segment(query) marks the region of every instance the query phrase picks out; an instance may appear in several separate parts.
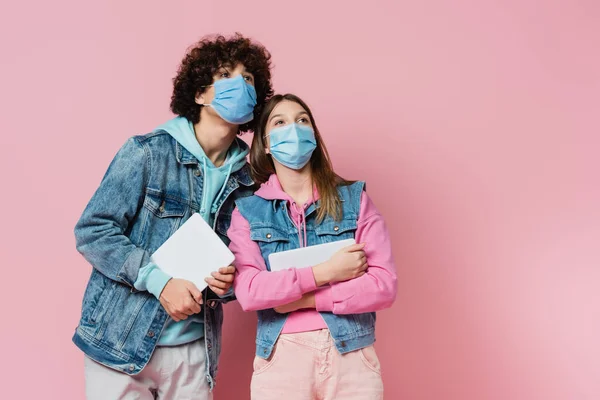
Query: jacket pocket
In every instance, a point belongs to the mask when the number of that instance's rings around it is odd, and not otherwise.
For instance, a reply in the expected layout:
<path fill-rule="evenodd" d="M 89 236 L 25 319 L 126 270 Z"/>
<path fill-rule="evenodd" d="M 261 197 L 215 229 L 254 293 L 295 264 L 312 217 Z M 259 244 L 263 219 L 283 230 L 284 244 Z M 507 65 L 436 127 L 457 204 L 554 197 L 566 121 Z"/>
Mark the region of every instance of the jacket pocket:
<path fill-rule="evenodd" d="M 105 315 L 108 308 L 110 304 L 110 300 L 114 294 L 114 290 L 116 283 L 113 281 L 109 281 L 103 289 L 91 313 L 88 321 L 90 325 L 96 325 L 102 322 L 102 320 Z"/>
<path fill-rule="evenodd" d="M 329 218 L 315 228 L 315 232 L 321 239 L 322 243 L 333 242 L 346 239 L 354 238 L 355 232 L 357 228 L 357 221 L 354 219 L 345 219 L 338 221 Z"/>
<path fill-rule="evenodd" d="M 188 205 L 173 197 L 166 195 L 162 192 L 151 189 L 147 189 L 144 206 L 152 212 L 158 218 L 180 217 L 180 218 L 184 216 Z"/>
<path fill-rule="evenodd" d="M 184 221 L 184 217 L 188 211 L 189 205 L 182 200 L 159 191 L 147 189 L 143 207 L 145 214 L 143 232 L 143 238 L 140 242 L 145 243 L 145 247 L 151 254 L 170 237 L 181 225 Z"/>
<path fill-rule="evenodd" d="M 289 242 L 289 236 L 286 232 L 275 227 L 266 227 L 262 226 L 260 227 L 251 227 L 251 239 L 254 241 L 266 243 L 281 242 Z"/>

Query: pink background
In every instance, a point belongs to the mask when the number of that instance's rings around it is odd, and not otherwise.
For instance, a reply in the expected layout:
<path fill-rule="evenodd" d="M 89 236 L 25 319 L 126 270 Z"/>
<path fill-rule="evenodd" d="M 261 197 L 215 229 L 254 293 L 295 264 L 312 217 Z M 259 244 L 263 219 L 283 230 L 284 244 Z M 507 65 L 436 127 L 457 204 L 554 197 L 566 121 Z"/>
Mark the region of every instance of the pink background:
<path fill-rule="evenodd" d="M 263 42 L 273 54 L 275 87 L 301 95 L 313 108 L 338 172 L 347 178 L 367 180 L 370 193 L 389 222 L 399 269 L 399 296 L 394 308 L 379 314 L 377 347 L 383 364 L 387 399 L 599 399 L 600 395 L 600 163 L 598 155 L 600 119 L 600 4 L 596 1 L 481 0 L 242 2 L 177 1 L 59 1 L 4 3 L 0 12 L 2 143 L 0 160 L 2 217 L 1 242 L 2 268 L 1 301 L 2 399 L 83 399 L 83 355 L 69 342 L 79 317 L 80 303 L 90 268 L 75 250 L 72 228 L 117 149 L 132 134 L 145 133 L 168 118 L 171 80 L 187 46 L 206 33 L 240 31 Z M 255 318 L 234 304 L 227 306 L 223 359 L 216 399 L 247 399 L 252 361 Z"/>

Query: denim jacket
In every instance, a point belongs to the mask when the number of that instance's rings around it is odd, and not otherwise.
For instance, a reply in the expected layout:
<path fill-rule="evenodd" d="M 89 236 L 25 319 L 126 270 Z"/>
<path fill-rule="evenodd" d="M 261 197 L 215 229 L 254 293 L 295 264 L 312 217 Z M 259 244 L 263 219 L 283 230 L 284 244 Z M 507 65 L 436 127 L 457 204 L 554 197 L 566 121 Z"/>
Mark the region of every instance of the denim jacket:
<path fill-rule="evenodd" d="M 251 239 L 258 243 L 268 270 L 270 271 L 269 258 L 270 253 L 300 248 L 297 228 L 289 218 L 286 201 L 278 200 L 268 200 L 255 195 L 235 201 L 239 212 L 249 222 Z M 314 245 L 354 238 L 360 211 L 361 196 L 364 188 L 364 182 L 357 182 L 351 185 L 338 187 L 338 192 L 342 201 L 342 218 L 338 222 L 328 215 L 321 223 L 317 222 L 316 216 L 319 203 L 313 204 L 306 210 L 306 223 L 307 245 Z M 342 354 L 366 347 L 375 342 L 375 312 L 341 315 L 328 312 L 320 312 L 328 328 L 338 350 Z M 258 311 L 258 320 L 256 344 L 256 355 L 265 359 L 269 358 L 289 314 L 280 314 L 271 309 Z"/>
<path fill-rule="evenodd" d="M 129 139 L 112 161 L 99 187 L 84 211 L 75 228 L 77 249 L 93 267 L 83 300 L 81 320 L 73 338 L 74 343 L 90 358 L 104 365 L 131 375 L 139 373 L 149 361 L 166 322 L 168 315 L 157 299 L 150 293 L 137 291 L 133 286 L 140 268 L 149 262 L 150 255 L 178 229 L 198 208 L 202 197 L 203 177 L 197 159 L 166 132 L 161 130 Z M 207 289 L 204 293 L 203 313 L 204 317 L 207 380 L 213 388 L 221 345 L 221 332 L 223 317 L 222 302 L 226 302 Z M 232 174 L 217 205 L 218 209 L 214 223 L 215 231 L 225 243 L 229 243 L 226 233 L 229 227 L 235 199 L 252 194 L 254 187 L 249 171 L 249 166 L 245 165 L 241 170 Z M 237 138 L 240 146 L 248 146 Z"/>

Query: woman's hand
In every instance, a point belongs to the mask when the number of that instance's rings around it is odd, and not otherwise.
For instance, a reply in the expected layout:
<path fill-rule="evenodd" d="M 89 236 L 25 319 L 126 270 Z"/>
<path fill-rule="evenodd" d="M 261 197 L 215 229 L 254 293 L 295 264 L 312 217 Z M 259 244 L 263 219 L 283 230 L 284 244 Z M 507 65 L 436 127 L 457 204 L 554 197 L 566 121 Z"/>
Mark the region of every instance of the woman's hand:
<path fill-rule="evenodd" d="M 232 287 L 235 275 L 236 270 L 234 266 L 221 267 L 218 272 L 212 272 L 210 277 L 205 279 L 205 281 L 208 285 L 211 290 L 216 294 L 220 296 L 224 296 L 229 290 Z"/>
<path fill-rule="evenodd" d="M 302 298 L 294 302 L 290 303 L 274 308 L 277 313 L 283 314 L 288 313 L 299 310 L 299 309 L 314 308 L 316 307 L 315 302 L 315 292 L 305 293 Z"/>
<path fill-rule="evenodd" d="M 336 252 L 328 261 L 313 267 L 313 273 L 317 286 L 321 286 L 329 283 L 345 281 L 356 278 L 365 274 L 368 267 L 366 256 L 364 251 L 365 243 L 351 245 Z"/>

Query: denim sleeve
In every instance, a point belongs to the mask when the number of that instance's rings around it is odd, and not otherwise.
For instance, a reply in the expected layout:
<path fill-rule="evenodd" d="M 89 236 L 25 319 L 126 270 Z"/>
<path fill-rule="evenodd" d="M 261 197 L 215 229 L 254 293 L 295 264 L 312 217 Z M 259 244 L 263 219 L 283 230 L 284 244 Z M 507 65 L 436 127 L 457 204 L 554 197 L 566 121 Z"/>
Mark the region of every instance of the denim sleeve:
<path fill-rule="evenodd" d="M 146 182 L 149 171 L 149 158 L 141 144 L 136 138 L 130 138 L 119 151 L 111 163 L 97 190 L 89 202 L 75 227 L 76 248 L 93 267 L 110 279 L 121 282 L 133 287 L 138 275 L 139 269 L 149 263 L 150 255 L 147 251 L 134 245 L 125 233 L 132 222 L 143 202 Z"/>

